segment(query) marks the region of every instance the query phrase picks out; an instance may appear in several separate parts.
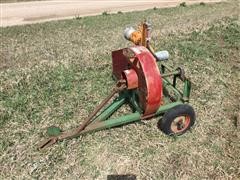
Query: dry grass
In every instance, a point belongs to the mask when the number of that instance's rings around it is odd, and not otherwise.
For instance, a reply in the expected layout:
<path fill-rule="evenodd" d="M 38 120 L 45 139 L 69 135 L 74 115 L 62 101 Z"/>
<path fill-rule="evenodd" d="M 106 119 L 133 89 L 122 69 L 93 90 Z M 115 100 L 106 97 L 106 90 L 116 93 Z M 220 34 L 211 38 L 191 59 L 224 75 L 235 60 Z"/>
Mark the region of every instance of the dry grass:
<path fill-rule="evenodd" d="M 238 15 L 239 9 L 237 0 L 202 6 L 198 5 L 165 9 L 147 10 L 147 11 L 91 17 L 32 25 L 1 28 L 0 75 L 0 163 L 0 179 L 29 179 L 33 178 L 64 179 L 106 179 L 107 175 L 114 174 L 135 174 L 138 179 L 237 179 L 240 175 L 240 146 L 239 141 L 240 137 L 239 128 L 235 114 L 239 112 L 240 69 L 239 64 L 239 22 Z M 66 129 L 73 127 L 80 123 L 95 106 L 109 91 L 114 83 L 111 77 L 111 51 L 129 45 L 122 37 L 122 31 L 128 25 L 137 25 L 143 18 L 148 18 L 153 23 L 153 41 L 156 49 L 168 49 L 171 53 L 171 59 L 168 63 L 176 67 L 180 65 L 184 67 L 194 83 L 191 99 L 191 103 L 197 112 L 197 124 L 192 131 L 179 138 L 167 137 L 156 128 L 157 119 L 90 134 L 73 140 L 62 142 L 42 152 L 36 151 L 36 144 L 43 137 L 45 128 L 54 124 Z"/>

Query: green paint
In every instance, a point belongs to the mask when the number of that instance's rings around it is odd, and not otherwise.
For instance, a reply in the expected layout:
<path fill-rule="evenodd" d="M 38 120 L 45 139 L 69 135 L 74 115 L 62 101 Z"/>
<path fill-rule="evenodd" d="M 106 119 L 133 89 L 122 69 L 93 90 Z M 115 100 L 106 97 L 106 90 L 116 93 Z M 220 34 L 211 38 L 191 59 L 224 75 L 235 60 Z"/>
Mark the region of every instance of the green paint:
<path fill-rule="evenodd" d="M 167 73 L 161 74 L 162 79 L 163 77 L 167 77 L 175 75 L 178 75 L 179 74 L 179 70 L 175 71 Z"/>
<path fill-rule="evenodd" d="M 125 96 L 121 95 L 117 98 L 108 106 L 105 109 L 101 114 L 94 119 L 94 121 L 103 121 L 110 117 L 113 113 L 119 109 L 125 102 L 126 99 Z"/>
<path fill-rule="evenodd" d="M 112 119 L 105 121 L 104 122 L 104 126 L 102 127 L 109 128 L 122 125 L 125 124 L 126 124 L 140 120 L 140 116 L 141 116 L 139 112 L 134 112 L 136 113 L 133 113 L 119 117 L 119 118 Z"/>
<path fill-rule="evenodd" d="M 105 121 L 99 122 L 100 121 L 91 124 L 85 128 L 86 129 L 82 131 L 81 134 L 89 133 L 90 132 L 97 131 L 114 127 L 126 124 L 137 121 L 141 120 L 140 119 L 140 113 L 136 112 L 131 114 L 122 116 L 118 118 L 110 119 Z"/>
<path fill-rule="evenodd" d="M 172 89 L 176 95 L 178 101 L 179 100 L 180 100 L 182 96 L 182 92 L 181 94 L 180 90 L 178 90 L 178 89 L 173 87 L 173 85 L 169 82 L 170 81 L 165 78 L 162 78 L 164 86 L 164 87 Z"/>
<path fill-rule="evenodd" d="M 137 93 L 136 95 L 136 90 L 134 90 L 130 92 L 129 95 L 129 102 L 131 106 L 134 110 L 134 112 L 137 111 L 140 113 L 142 113 L 142 109 L 139 107 L 138 98 Z"/>
<path fill-rule="evenodd" d="M 164 113 L 170 109 L 178 105 L 183 104 L 183 102 L 179 101 L 171 103 L 164 105 L 163 105 L 157 110 L 156 115 L 160 115 Z"/>
<path fill-rule="evenodd" d="M 183 95 L 183 99 L 184 101 L 188 101 L 190 96 L 191 86 L 191 81 L 187 79 L 187 80 L 184 81 L 184 86 Z"/>
<path fill-rule="evenodd" d="M 97 131 L 114 127 L 130 123 L 138 121 L 142 120 L 141 119 L 141 114 L 138 112 L 136 112 L 134 113 L 122 116 L 117 118 L 111 119 L 104 121 L 97 121 L 92 123 L 88 126 L 80 133 L 82 134 L 89 133 L 95 131 Z M 159 108 L 155 115 L 157 116 L 162 114 L 172 108 L 178 105 L 183 104 L 181 101 L 177 101 L 177 102 L 166 104 L 168 105 L 164 105 Z"/>
<path fill-rule="evenodd" d="M 57 136 L 61 134 L 61 129 L 60 128 L 55 126 L 50 126 L 52 127 L 48 127 L 47 130 L 47 135 L 51 137 L 52 136 Z"/>

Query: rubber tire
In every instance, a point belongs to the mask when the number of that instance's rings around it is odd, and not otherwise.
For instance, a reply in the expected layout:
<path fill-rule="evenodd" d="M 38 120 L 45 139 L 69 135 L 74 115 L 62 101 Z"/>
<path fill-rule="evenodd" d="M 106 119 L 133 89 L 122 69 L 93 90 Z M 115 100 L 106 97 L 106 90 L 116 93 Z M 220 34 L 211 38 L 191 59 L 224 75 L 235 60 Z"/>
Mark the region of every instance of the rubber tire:
<path fill-rule="evenodd" d="M 164 114 L 162 119 L 158 122 L 158 126 L 165 134 L 169 135 L 178 136 L 183 134 L 187 131 L 194 125 L 196 117 L 194 110 L 190 105 L 186 104 L 181 104 L 183 105 L 178 105 L 169 110 Z M 190 117 L 190 121 L 189 125 L 184 131 L 177 133 L 176 133 L 171 130 L 171 125 L 175 118 L 179 116 L 185 116 L 183 115 L 187 115 Z"/>

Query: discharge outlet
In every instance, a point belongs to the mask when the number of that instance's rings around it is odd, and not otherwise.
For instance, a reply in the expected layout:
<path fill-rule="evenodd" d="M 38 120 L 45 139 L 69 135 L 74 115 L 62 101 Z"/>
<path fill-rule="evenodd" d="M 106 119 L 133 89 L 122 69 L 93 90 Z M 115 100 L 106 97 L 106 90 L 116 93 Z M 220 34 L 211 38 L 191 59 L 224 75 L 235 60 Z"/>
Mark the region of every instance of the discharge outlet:
<path fill-rule="evenodd" d="M 126 80 L 127 84 L 127 89 L 134 89 L 138 87 L 138 77 L 136 71 L 134 69 L 130 69 L 128 70 L 124 70 L 122 74 L 123 78 Z"/>
<path fill-rule="evenodd" d="M 159 51 L 155 53 L 156 58 L 157 56 L 157 61 L 165 61 L 169 59 L 169 52 L 165 50 L 163 51 Z"/>

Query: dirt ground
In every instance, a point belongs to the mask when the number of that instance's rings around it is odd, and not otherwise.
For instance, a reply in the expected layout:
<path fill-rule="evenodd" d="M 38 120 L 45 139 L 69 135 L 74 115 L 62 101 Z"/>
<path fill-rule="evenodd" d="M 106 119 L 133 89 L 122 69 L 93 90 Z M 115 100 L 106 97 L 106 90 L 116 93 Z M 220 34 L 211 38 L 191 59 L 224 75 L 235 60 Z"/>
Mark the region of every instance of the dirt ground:
<path fill-rule="evenodd" d="M 97 15 L 105 12 L 113 13 L 114 12 L 123 11 L 121 12 L 136 10 L 142 10 L 151 8 L 156 7 L 160 8 L 167 7 L 171 7 L 179 5 L 183 0 L 175 0 L 169 1 L 161 0 L 141 1 L 137 0 L 129 1 L 125 0 L 121 1 L 115 0 L 106 0 L 104 1 L 100 0 L 78 1 L 61 1 L 53 0 L 51 1 L 37 1 L 31 2 L 9 3 L 5 3 L 1 4 L 1 20 L 0 25 L 1 27 L 34 23 L 54 20 L 65 19 L 81 16 Z M 190 4 L 202 2 L 217 2 L 221 0 L 185 0 L 186 4 Z"/>

